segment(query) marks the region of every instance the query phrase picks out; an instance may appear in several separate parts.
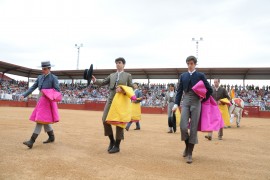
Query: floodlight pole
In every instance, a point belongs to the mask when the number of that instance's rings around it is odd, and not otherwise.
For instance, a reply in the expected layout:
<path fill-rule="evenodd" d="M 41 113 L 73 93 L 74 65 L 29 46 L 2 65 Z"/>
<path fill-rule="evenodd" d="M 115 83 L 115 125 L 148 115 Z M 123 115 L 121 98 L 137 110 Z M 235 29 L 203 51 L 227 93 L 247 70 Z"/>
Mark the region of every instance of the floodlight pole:
<path fill-rule="evenodd" d="M 75 48 L 76 47 L 78 51 L 77 60 L 77 71 L 79 68 L 79 58 L 80 52 L 80 48 L 84 46 L 83 45 L 82 42 L 79 46 L 79 44 L 75 44 Z"/>
<path fill-rule="evenodd" d="M 199 45 L 199 41 L 203 41 L 203 39 L 201 36 L 200 39 L 191 38 L 193 39 L 191 40 L 196 42 L 196 57 L 198 60 L 198 51 Z"/>

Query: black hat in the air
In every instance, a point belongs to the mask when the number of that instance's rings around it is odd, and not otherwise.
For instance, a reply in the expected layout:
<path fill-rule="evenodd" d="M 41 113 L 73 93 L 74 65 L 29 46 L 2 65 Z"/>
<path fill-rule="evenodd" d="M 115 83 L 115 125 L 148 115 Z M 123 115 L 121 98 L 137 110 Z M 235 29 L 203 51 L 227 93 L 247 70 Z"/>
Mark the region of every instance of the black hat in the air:
<path fill-rule="evenodd" d="M 88 87 L 90 83 L 91 83 L 93 71 L 93 64 L 91 64 L 89 69 L 85 69 L 84 72 L 83 77 L 86 81 L 87 79 L 87 85 Z"/>

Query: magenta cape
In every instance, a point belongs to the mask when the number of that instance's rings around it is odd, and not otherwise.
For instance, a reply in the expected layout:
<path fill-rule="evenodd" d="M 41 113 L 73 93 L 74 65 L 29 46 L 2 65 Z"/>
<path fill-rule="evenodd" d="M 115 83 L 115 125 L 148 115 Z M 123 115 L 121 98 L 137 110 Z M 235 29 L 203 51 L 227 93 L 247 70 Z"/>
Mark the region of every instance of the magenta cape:
<path fill-rule="evenodd" d="M 224 127 L 224 121 L 223 121 L 221 113 L 216 102 L 211 95 L 206 101 L 201 103 L 201 113 L 199 122 L 198 127 L 198 131 L 208 132 L 213 131 L 218 131 L 222 128 Z"/>
<path fill-rule="evenodd" d="M 61 93 L 53 89 L 43 89 L 41 90 L 43 94 L 40 98 L 35 108 L 30 117 L 30 119 L 31 121 L 43 124 L 50 124 L 54 123 L 59 122 L 60 117 L 59 119 L 58 107 L 56 101 L 60 101 L 62 96 L 61 97 Z"/>
<path fill-rule="evenodd" d="M 206 97 L 207 90 L 202 80 L 199 81 L 199 82 L 192 87 L 192 90 L 202 99 Z"/>
<path fill-rule="evenodd" d="M 216 102 L 211 95 L 206 101 L 201 103 L 201 113 L 198 126 L 198 131 L 208 132 L 213 131 L 219 131 L 221 127 L 222 129 L 224 126 L 224 121 L 223 121 L 221 113 Z M 206 94 L 207 90 L 202 80 L 200 80 L 197 84 L 192 87 L 193 90 L 201 99 L 206 97 Z"/>

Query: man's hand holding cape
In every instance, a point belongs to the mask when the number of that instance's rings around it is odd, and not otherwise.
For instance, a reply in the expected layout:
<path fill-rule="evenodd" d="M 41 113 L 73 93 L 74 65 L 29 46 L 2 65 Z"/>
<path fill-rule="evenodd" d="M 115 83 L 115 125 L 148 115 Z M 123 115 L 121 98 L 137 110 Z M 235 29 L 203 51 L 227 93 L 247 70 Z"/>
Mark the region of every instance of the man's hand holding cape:
<path fill-rule="evenodd" d="M 126 124 L 131 120 L 131 100 L 136 100 L 136 97 L 134 93 L 132 88 L 127 86 L 121 85 L 118 86 L 122 89 L 122 93 L 116 93 L 114 97 L 108 114 L 106 120 L 107 123 L 113 125 L 118 126 L 122 128 L 125 128 Z"/>

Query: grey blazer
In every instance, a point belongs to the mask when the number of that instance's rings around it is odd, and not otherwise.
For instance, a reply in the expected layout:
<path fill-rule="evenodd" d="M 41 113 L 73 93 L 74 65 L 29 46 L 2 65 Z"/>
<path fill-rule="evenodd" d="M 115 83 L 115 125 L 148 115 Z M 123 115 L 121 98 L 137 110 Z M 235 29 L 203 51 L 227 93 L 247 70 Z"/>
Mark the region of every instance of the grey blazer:
<path fill-rule="evenodd" d="M 165 96 L 165 101 L 163 106 L 165 106 L 167 103 L 168 105 L 167 109 L 168 117 L 171 117 L 173 115 L 172 112 L 172 111 L 174 104 L 176 96 L 176 92 L 175 91 L 173 97 L 170 97 L 170 91 L 168 91 Z"/>
<path fill-rule="evenodd" d="M 43 89 L 49 89 L 53 88 L 58 91 L 60 92 L 60 89 L 58 80 L 57 76 L 56 76 L 51 73 L 49 74 L 45 77 L 45 75 L 39 75 L 36 80 L 34 84 L 25 92 L 22 94 L 25 98 L 26 97 L 30 94 L 37 88 L 40 90 Z"/>
<path fill-rule="evenodd" d="M 109 76 L 102 80 L 96 80 L 95 84 L 97 84 L 99 86 L 103 86 L 109 84 L 110 91 L 111 90 L 115 90 L 116 86 L 119 85 L 124 85 L 132 87 L 132 78 L 131 74 L 124 72 L 120 73 L 119 79 L 116 85 L 117 75 L 118 75 L 116 71 L 115 73 L 111 73 Z"/>

